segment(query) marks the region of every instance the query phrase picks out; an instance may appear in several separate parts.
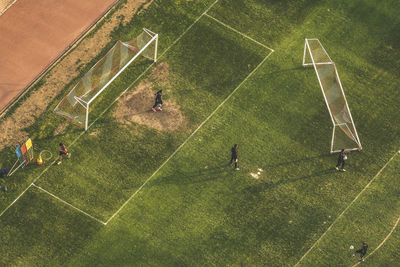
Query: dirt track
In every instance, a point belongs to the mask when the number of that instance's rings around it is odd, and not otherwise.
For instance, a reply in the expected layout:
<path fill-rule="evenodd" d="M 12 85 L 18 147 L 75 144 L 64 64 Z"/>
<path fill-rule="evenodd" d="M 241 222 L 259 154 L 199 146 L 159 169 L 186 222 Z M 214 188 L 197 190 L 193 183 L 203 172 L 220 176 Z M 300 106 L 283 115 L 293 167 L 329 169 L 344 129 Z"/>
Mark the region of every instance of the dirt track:
<path fill-rule="evenodd" d="M 96 21 L 116 0 L 38 0 L 17 0 L 0 18 L 0 34 L 1 38 L 0 47 L 0 110 L 22 91 L 32 80 L 67 48 L 76 38 Z"/>
<path fill-rule="evenodd" d="M 121 22 L 124 24 L 132 19 L 139 6 L 143 4 L 147 0 L 129 0 L 119 9 L 96 31 L 94 35 L 89 38 L 84 39 L 76 48 L 58 63 L 46 76 L 45 83 L 38 89 L 15 110 L 12 115 L 8 117 L 4 120 L 0 120 L 0 149 L 20 142 L 25 140 L 28 134 L 23 128 L 31 125 L 42 113 L 64 87 L 68 83 L 79 74 L 78 67 L 86 65 L 89 62 L 99 53 L 110 40 L 110 34 Z M 0 19 L 8 13 L 14 6 L 1 16 Z M 151 2 L 144 7 L 146 8 Z"/>

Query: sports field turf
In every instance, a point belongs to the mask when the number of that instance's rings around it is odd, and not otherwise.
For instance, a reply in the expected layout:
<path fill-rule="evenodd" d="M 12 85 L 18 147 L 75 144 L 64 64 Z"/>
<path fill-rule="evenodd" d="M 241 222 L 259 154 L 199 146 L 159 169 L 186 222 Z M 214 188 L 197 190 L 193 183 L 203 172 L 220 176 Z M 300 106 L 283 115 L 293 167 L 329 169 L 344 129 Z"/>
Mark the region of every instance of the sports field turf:
<path fill-rule="evenodd" d="M 29 130 L 37 150 L 50 149 L 56 157 L 57 144 L 61 141 L 69 145 L 72 157 L 61 165 L 41 168 L 30 166 L 1 181 L 9 187 L 8 193 L 0 195 L 0 265 L 43 266 L 69 265 L 74 266 L 225 266 L 351 266 L 357 263 L 357 257 L 351 257 L 350 245 L 360 248 L 362 240 L 369 244 L 367 266 L 396 266 L 400 260 L 399 242 L 400 190 L 400 138 L 399 101 L 400 31 L 399 2 L 363 0 L 353 1 L 248 1 L 206 0 L 200 1 L 156 0 L 130 23 L 115 30 L 113 40 L 131 40 L 144 26 L 160 34 L 158 64 L 170 65 L 170 73 L 164 101 L 176 101 L 187 121 L 187 125 L 171 132 L 163 132 L 138 124 L 122 125 L 112 116 L 117 104 L 112 102 L 127 88 L 134 91 L 137 84 L 150 74 L 154 66 L 148 61 L 139 61 L 127 69 L 96 101 L 91 117 L 93 123 L 87 133 L 71 125 L 63 135 L 53 136 L 54 129 L 65 121 L 51 112 L 62 96 L 58 98 Z M 305 38 L 319 38 L 336 64 L 363 147 L 363 151 L 350 153 L 345 173 L 335 171 L 336 155 L 330 155 L 331 121 L 314 70 L 301 67 Z M 239 172 L 228 166 L 230 148 L 235 142 L 239 144 Z M 14 156 L 9 148 L 0 151 L 0 160 L 5 161 Z M 259 168 L 263 169 L 258 180 L 251 177 Z"/>

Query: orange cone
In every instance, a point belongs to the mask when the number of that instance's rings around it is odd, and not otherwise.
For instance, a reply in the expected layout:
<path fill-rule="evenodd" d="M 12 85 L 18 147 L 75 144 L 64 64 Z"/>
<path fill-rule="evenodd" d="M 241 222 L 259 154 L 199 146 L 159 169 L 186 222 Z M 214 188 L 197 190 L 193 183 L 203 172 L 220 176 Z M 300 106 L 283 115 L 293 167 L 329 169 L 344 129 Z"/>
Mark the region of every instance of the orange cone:
<path fill-rule="evenodd" d="M 37 160 L 37 164 L 38 166 L 42 166 L 44 164 L 44 160 L 43 162 L 42 158 L 40 154 Z"/>

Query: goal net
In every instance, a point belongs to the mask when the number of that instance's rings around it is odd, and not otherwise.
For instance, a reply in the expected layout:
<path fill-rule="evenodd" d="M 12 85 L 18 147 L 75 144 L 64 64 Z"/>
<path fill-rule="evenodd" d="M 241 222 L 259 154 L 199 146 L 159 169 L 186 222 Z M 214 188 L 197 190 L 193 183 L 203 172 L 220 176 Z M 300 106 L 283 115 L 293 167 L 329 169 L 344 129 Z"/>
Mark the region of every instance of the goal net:
<path fill-rule="evenodd" d="M 54 111 L 57 114 L 70 119 L 87 130 L 89 121 L 89 115 L 92 102 L 133 62 L 139 55 L 156 62 L 157 58 L 158 35 L 147 29 L 143 29 L 143 32 L 133 40 L 128 42 L 117 41 L 113 47 L 108 51 L 106 55 L 97 62 L 81 79 L 61 101 L 56 107 Z"/>
<path fill-rule="evenodd" d="M 303 58 L 303 66 L 313 66 L 315 70 L 327 107 L 328 108 L 333 125 L 333 129 L 331 143 L 331 153 L 338 152 L 342 149 L 349 150 L 361 150 L 362 148 L 354 123 L 342 86 L 335 64 L 331 59 L 318 39 L 305 39 L 305 42 Z"/>

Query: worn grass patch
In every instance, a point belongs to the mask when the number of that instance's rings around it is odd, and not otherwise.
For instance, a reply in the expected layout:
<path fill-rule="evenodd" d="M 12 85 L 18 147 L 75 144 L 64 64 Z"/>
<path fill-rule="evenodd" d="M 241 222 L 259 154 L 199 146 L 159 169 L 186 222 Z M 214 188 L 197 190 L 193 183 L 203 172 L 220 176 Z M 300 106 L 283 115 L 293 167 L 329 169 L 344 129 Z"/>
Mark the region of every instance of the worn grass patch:
<path fill-rule="evenodd" d="M 392 229 L 399 212 L 397 172 L 399 164 L 398 155 L 340 219 L 334 222 L 400 147 L 399 107 L 398 46 L 400 38 L 399 31 L 398 3 L 393 1 L 376 2 L 371 0 L 335 1 L 218 1 L 207 13 L 233 28 L 273 48 L 275 52 L 253 73 L 252 72 L 270 52 L 249 39 L 205 16 L 198 20 L 177 43 L 173 43 L 214 1 L 194 1 L 156 0 L 133 21 L 115 31 L 112 38 L 128 40 L 144 26 L 160 34 L 160 54 L 173 44 L 157 64 L 168 64 L 168 75 L 160 71 L 157 79 L 148 72 L 133 86 L 132 81 L 149 66 L 149 61 L 141 61 L 129 68 L 108 88 L 93 110 L 93 119 L 110 107 L 85 134 L 74 126 L 54 137 L 54 131 L 62 121 L 49 112 L 40 117 L 34 126 L 27 129 L 38 149 L 47 149 L 55 152 L 59 141 L 69 144 L 73 157 L 59 166 L 52 167 L 36 181 L 39 185 L 86 212 L 106 221 L 134 194 L 133 198 L 104 226 L 34 188 L 29 189 L 0 219 L 1 263 L 5 265 L 23 265 L 118 266 L 134 265 L 155 266 L 239 265 L 252 266 L 293 266 L 310 250 L 299 264 L 306 266 L 341 266 L 355 263 L 349 252 L 349 246 L 367 242 L 371 254 Z M 319 38 L 336 64 L 364 150 L 349 154 L 345 173 L 335 171 L 336 155 L 330 155 L 331 121 L 313 69 L 301 68 L 304 38 Z M 152 90 L 170 86 L 164 101 L 177 104 L 186 121 L 186 126 L 173 131 L 163 131 L 135 122 L 123 123 L 114 117 L 118 106 L 113 101 L 127 86 L 131 97 L 145 79 L 152 84 Z M 0 194 L 0 209 L 7 207 L 44 169 L 29 166 L 11 179 L 0 180 L 10 188 L 8 194 Z M 397 229 L 384 245 L 367 259 L 371 266 L 394 265 L 400 260 Z M 230 146 L 239 143 L 239 172 L 229 166 Z M 0 159 L 5 163 L 12 153 L 10 148 L 0 151 Z M 165 74 L 167 83 L 159 82 Z"/>

